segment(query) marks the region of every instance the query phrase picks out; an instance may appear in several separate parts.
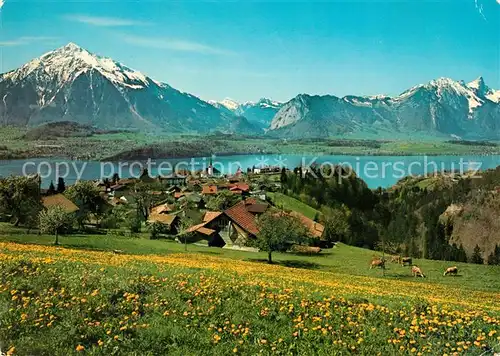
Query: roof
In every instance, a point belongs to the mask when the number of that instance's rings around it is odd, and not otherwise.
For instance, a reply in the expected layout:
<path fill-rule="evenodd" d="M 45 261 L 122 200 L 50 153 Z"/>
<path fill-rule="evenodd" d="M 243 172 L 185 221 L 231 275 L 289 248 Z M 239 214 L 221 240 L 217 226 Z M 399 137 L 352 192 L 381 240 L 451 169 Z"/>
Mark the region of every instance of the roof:
<path fill-rule="evenodd" d="M 242 201 L 230 208 L 223 212 L 232 220 L 247 232 L 251 233 L 251 234 L 255 235 L 259 232 L 256 222 L 256 218 L 252 213 L 247 210 L 247 205 L 251 205 L 246 203 L 248 200 L 246 201 Z"/>
<path fill-rule="evenodd" d="M 215 230 L 203 227 L 201 227 L 196 230 L 196 231 L 205 235 L 209 236 L 216 232 Z"/>
<path fill-rule="evenodd" d="M 177 217 L 177 215 L 169 214 L 158 214 L 152 213 L 154 214 L 150 214 L 148 221 L 152 222 L 156 222 L 168 225 L 170 226 L 175 220 Z"/>
<path fill-rule="evenodd" d="M 202 194 L 217 194 L 217 186 L 213 185 L 206 185 L 202 186 Z"/>
<path fill-rule="evenodd" d="M 204 227 L 205 223 L 201 223 L 201 224 L 194 225 L 190 227 L 185 231 L 187 232 L 194 232 L 203 227 Z"/>
<path fill-rule="evenodd" d="M 194 193 L 192 192 L 176 192 L 175 191 L 174 196 L 175 199 L 179 199 L 183 197 L 184 196 L 188 196 Z"/>
<path fill-rule="evenodd" d="M 167 204 L 161 204 L 161 205 L 153 207 L 151 210 L 151 213 L 154 214 L 164 214 L 170 212 L 172 212 L 175 208 L 175 206 Z"/>
<path fill-rule="evenodd" d="M 325 229 L 323 225 L 307 217 L 300 213 L 292 211 L 289 215 L 296 217 L 308 228 L 309 232 L 312 236 L 317 238 L 321 238 Z"/>
<path fill-rule="evenodd" d="M 244 183 L 236 183 L 231 185 L 230 188 L 231 191 L 235 190 L 239 190 L 243 191 L 248 192 L 250 188 L 248 184 Z"/>
<path fill-rule="evenodd" d="M 207 211 L 205 214 L 203 219 L 204 223 L 207 223 L 213 220 L 222 214 L 222 212 L 217 212 Z"/>
<path fill-rule="evenodd" d="M 78 211 L 79 209 L 72 201 L 67 198 L 62 194 L 57 194 L 49 196 L 45 197 L 42 197 L 42 203 L 45 208 L 48 208 L 58 206 L 62 207 L 67 213 L 72 213 Z"/>
<path fill-rule="evenodd" d="M 247 210 L 252 213 L 264 213 L 267 209 L 269 205 L 270 204 L 264 203 L 257 203 L 255 204 L 247 205 Z"/>

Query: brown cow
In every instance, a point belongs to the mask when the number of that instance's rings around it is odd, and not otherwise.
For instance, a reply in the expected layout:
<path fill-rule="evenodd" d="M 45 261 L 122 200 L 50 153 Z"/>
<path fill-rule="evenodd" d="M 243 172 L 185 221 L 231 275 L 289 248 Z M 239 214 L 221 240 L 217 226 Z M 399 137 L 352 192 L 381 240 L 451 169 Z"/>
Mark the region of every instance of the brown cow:
<path fill-rule="evenodd" d="M 412 275 L 415 277 L 420 277 L 425 278 L 425 276 L 422 271 L 418 266 L 412 266 Z"/>
<path fill-rule="evenodd" d="M 396 263 L 400 263 L 401 259 L 401 256 L 397 255 L 399 256 L 391 256 L 391 258 L 390 262 Z"/>
<path fill-rule="evenodd" d="M 401 265 L 403 266 L 408 265 L 408 266 L 412 265 L 412 258 L 410 257 L 402 257 L 401 260 Z"/>
<path fill-rule="evenodd" d="M 451 267 L 447 268 L 443 275 L 443 276 L 450 275 L 457 275 L 458 273 L 458 269 L 455 265 L 454 267 Z"/>
<path fill-rule="evenodd" d="M 370 269 L 374 268 L 379 267 L 383 269 L 385 269 L 385 260 L 383 259 L 374 259 L 371 261 L 370 268 Z"/>

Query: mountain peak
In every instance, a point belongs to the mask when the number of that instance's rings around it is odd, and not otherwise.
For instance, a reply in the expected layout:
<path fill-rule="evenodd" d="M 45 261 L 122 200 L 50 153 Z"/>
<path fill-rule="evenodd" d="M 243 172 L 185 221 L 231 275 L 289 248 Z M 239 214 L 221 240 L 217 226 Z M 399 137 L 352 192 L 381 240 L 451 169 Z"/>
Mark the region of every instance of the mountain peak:
<path fill-rule="evenodd" d="M 473 89 L 474 89 L 480 93 L 482 93 L 484 94 L 488 89 L 484 81 L 484 78 L 481 76 L 466 85 L 470 88 Z"/>
<path fill-rule="evenodd" d="M 69 42 L 69 43 L 62 47 L 60 48 L 62 49 L 75 50 L 79 50 L 83 48 L 81 47 L 75 43 L 73 42 Z"/>

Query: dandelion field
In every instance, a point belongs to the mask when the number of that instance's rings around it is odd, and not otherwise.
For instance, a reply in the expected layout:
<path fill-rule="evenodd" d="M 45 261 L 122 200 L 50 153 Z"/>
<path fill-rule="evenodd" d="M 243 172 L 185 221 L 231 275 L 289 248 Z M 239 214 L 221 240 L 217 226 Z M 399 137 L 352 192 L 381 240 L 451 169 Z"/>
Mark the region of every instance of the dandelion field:
<path fill-rule="evenodd" d="M 21 355 L 53 355 L 86 354 L 98 355 L 131 354 L 137 355 L 268 354 L 332 355 L 337 354 L 387 355 L 398 354 L 467 354 L 478 355 L 489 352 L 500 343 L 500 294 L 493 291 L 462 289 L 453 286 L 289 268 L 198 254 L 129 255 L 0 242 L 0 350 Z"/>

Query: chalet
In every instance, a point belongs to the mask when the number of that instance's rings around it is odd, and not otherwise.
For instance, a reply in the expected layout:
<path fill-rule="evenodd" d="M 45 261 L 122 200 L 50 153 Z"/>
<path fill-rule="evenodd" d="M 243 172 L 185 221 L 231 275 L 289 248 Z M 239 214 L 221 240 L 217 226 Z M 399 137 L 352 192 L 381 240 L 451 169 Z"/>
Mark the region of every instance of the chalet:
<path fill-rule="evenodd" d="M 166 203 L 159 205 L 152 208 L 150 212 L 150 214 L 167 214 L 171 213 L 176 210 L 175 207 L 175 205 Z"/>
<path fill-rule="evenodd" d="M 169 233 L 173 235 L 177 234 L 179 225 L 180 219 L 177 215 L 171 214 L 155 213 L 150 214 L 150 215 L 148 219 L 148 223 L 159 223 L 165 225 L 167 228 Z"/>
<path fill-rule="evenodd" d="M 260 203 L 255 199 L 247 199 L 222 212 L 207 212 L 203 219 L 203 223 L 191 227 L 196 231 L 202 227 L 217 231 L 220 235 L 226 245 L 245 245 L 249 238 L 255 237 L 258 232 L 257 221 L 256 223 L 257 216 L 265 212 L 269 205 L 265 203 Z"/>
<path fill-rule="evenodd" d="M 49 196 L 43 197 L 42 198 L 42 205 L 47 209 L 52 207 L 59 206 L 64 209 L 65 213 L 73 213 L 79 210 L 79 209 L 72 201 L 67 198 L 62 194 L 57 194 Z"/>
<path fill-rule="evenodd" d="M 202 195 L 216 195 L 218 192 L 218 186 L 214 185 L 205 185 L 203 186 L 202 187 Z"/>
<path fill-rule="evenodd" d="M 250 191 L 250 188 L 248 184 L 244 183 L 236 183 L 230 185 L 229 189 L 232 193 L 242 195 L 248 195 Z"/>
<path fill-rule="evenodd" d="M 208 245 L 211 247 L 224 247 L 226 244 L 222 238 L 217 230 L 204 227 L 205 223 L 200 223 L 202 224 L 195 225 L 189 228 L 186 232 L 192 234 L 194 239 L 199 240 L 203 239 L 208 241 Z"/>

